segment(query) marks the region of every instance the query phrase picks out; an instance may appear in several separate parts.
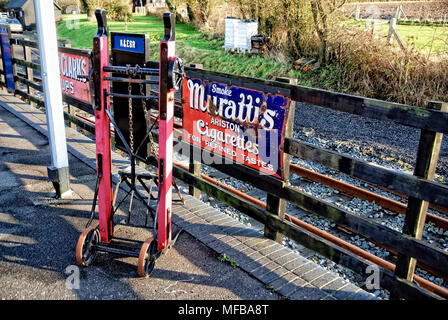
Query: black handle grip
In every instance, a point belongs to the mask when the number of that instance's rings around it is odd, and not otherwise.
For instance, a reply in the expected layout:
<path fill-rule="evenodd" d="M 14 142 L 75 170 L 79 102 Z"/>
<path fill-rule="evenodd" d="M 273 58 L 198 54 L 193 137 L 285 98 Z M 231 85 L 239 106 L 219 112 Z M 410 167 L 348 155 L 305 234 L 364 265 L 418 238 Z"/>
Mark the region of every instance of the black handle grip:
<path fill-rule="evenodd" d="M 163 40 L 161 41 L 175 41 L 175 17 L 173 13 L 167 12 L 165 12 L 163 18 L 164 26 L 165 30 L 165 34 Z"/>
<path fill-rule="evenodd" d="M 102 9 L 99 9 L 95 10 L 95 15 L 97 22 L 98 28 L 97 35 L 95 36 L 99 37 L 104 36 L 108 36 L 108 29 L 107 22 L 106 11 Z"/>

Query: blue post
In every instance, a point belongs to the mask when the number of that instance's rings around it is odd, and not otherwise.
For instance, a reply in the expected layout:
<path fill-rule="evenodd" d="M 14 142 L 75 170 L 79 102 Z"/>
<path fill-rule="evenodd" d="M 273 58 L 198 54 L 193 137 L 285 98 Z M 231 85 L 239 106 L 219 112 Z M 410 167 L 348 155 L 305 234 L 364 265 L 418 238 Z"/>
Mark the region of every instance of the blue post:
<path fill-rule="evenodd" d="M 14 77 L 12 61 L 12 55 L 10 41 L 11 34 L 9 26 L 5 25 L 0 25 L 0 38 L 1 50 L 3 66 L 3 71 L 5 78 L 5 82 L 6 88 L 10 91 L 14 93 L 15 89 Z"/>

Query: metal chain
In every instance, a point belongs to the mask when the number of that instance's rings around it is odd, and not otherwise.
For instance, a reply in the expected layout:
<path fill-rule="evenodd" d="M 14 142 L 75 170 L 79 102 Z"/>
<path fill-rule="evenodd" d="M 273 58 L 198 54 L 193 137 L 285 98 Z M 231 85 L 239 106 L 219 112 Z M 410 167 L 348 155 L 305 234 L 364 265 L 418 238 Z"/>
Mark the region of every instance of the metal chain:
<path fill-rule="evenodd" d="M 133 154 L 134 152 L 134 145 L 133 126 L 133 110 L 132 99 L 130 96 L 128 99 L 129 119 L 129 129 L 130 149 Z M 131 82 L 129 81 L 128 86 L 128 92 L 129 96 L 132 95 L 132 89 Z M 129 69 L 131 65 L 127 65 L 127 73 L 130 75 Z M 129 80 L 132 80 L 131 79 L 131 77 L 129 75 Z"/>
<path fill-rule="evenodd" d="M 145 118 L 147 130 L 149 130 L 150 126 L 150 120 L 148 116 L 148 112 L 146 106 L 146 99 L 142 99 L 142 106 Z M 140 93 L 143 97 L 145 94 L 143 89 L 143 85 L 141 82 L 140 85 Z"/>
<path fill-rule="evenodd" d="M 147 108 L 146 107 L 146 99 L 142 99 L 142 105 L 146 122 L 146 125 L 148 137 L 150 141 L 150 152 L 153 156 L 158 157 L 158 153 L 157 150 L 155 146 L 154 140 L 152 135 L 149 131 L 151 127 L 151 123 Z M 143 90 L 143 84 L 140 84 L 140 93 L 143 97 L 145 94 Z"/>

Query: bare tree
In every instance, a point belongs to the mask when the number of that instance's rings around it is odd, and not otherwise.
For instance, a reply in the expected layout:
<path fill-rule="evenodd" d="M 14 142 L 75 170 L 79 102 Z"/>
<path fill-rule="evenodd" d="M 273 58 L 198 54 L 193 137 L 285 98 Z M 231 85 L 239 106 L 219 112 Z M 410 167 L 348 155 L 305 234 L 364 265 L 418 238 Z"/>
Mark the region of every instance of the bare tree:
<path fill-rule="evenodd" d="M 329 45 L 330 27 L 331 18 L 335 11 L 342 7 L 346 2 L 346 0 L 312 0 L 310 2 L 316 31 L 320 40 L 320 44 L 319 61 L 321 64 L 325 64 L 329 62 Z"/>

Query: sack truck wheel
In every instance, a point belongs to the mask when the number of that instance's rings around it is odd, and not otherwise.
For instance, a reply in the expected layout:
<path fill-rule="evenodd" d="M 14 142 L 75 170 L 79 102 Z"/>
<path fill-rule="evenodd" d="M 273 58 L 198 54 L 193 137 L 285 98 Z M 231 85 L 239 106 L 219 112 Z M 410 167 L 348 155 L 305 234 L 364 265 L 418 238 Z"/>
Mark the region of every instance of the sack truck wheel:
<path fill-rule="evenodd" d="M 138 261 L 138 272 L 139 276 L 145 278 L 149 277 L 154 269 L 156 258 L 155 254 L 157 250 L 157 244 L 155 240 L 151 237 L 144 242 L 140 250 Z"/>
<path fill-rule="evenodd" d="M 79 265 L 86 267 L 91 264 L 94 260 L 97 254 L 93 249 L 92 251 L 92 246 L 98 244 L 100 239 L 99 230 L 93 227 L 88 227 L 83 231 L 78 240 L 76 248 L 76 259 Z"/>

